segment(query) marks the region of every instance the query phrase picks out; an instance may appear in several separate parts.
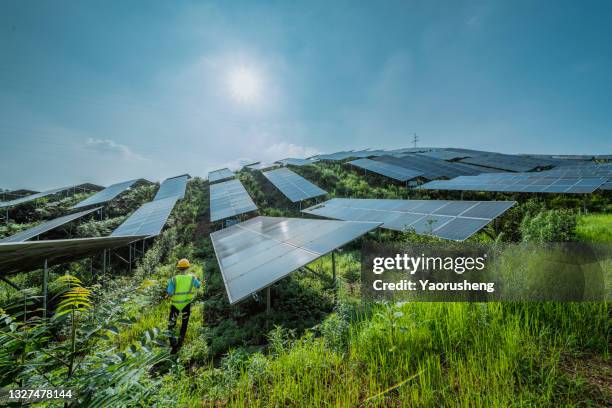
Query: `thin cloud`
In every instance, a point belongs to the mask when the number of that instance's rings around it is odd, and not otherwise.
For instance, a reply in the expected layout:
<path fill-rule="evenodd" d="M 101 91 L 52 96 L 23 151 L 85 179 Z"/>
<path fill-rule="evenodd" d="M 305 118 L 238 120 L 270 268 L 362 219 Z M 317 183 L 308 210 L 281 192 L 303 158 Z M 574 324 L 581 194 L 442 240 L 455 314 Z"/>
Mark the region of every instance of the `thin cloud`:
<path fill-rule="evenodd" d="M 304 158 L 316 155 L 321 153 L 318 149 L 310 147 L 297 145 L 292 143 L 280 142 L 272 145 L 265 149 L 263 153 L 265 160 L 273 161 L 283 159 L 288 157 L 299 158 Z"/>
<path fill-rule="evenodd" d="M 98 153 L 111 155 L 128 160 L 137 160 L 141 161 L 146 160 L 143 156 L 132 151 L 128 146 L 121 144 L 109 139 L 103 139 L 89 138 L 86 142 L 86 146 L 88 150 Z"/>

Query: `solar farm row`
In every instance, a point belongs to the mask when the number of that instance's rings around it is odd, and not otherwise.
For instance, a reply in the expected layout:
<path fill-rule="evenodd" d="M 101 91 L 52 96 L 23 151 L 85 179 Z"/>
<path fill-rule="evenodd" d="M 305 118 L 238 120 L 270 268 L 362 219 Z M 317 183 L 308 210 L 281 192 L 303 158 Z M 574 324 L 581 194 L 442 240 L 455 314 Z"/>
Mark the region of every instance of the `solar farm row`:
<path fill-rule="evenodd" d="M 211 222 L 217 221 L 249 212 L 257 210 L 257 207 L 240 181 L 236 179 L 210 185 L 210 218 Z"/>
<path fill-rule="evenodd" d="M 353 222 L 258 216 L 242 223 L 211 233 L 212 242 L 230 303 L 233 304 L 270 285 L 296 270 L 312 262 L 322 256 L 378 227 L 381 223 L 365 222 Z"/>
<path fill-rule="evenodd" d="M 406 200 L 384 199 L 355 199 L 335 198 L 302 211 L 312 215 L 348 221 L 362 221 L 381 222 L 383 228 L 399 231 L 412 230 L 419 234 L 431 235 L 450 240 L 463 241 L 471 236 L 514 205 L 515 201 L 458 201 L 436 200 Z"/>
<path fill-rule="evenodd" d="M 305 200 L 327 194 L 327 192 L 294 172 L 286 168 L 281 168 L 262 173 L 262 174 L 292 202 L 297 202 Z"/>

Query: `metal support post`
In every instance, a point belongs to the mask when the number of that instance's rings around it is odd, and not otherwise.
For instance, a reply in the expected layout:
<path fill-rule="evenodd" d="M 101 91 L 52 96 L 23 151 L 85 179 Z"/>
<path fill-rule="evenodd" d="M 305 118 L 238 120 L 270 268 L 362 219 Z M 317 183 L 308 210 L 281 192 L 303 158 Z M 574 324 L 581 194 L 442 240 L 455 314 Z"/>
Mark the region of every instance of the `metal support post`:
<path fill-rule="evenodd" d="M 106 271 L 106 261 L 107 257 L 106 256 L 106 249 L 105 250 L 104 248 L 102 256 L 103 256 L 102 274 L 105 275 Z"/>
<path fill-rule="evenodd" d="M 332 273 L 334 289 L 336 288 L 337 281 L 336 280 L 336 268 L 335 255 L 335 251 L 332 251 L 331 255 L 332 263 Z"/>
<path fill-rule="evenodd" d="M 266 320 L 265 325 L 267 331 L 269 328 L 270 321 L 271 307 L 271 292 L 270 287 L 269 285 L 266 289 Z"/>
<path fill-rule="evenodd" d="M 43 319 L 47 320 L 46 319 L 47 317 L 47 312 L 48 306 L 47 308 L 48 294 L 48 262 L 46 258 L 44 262 L 43 279 Z"/>

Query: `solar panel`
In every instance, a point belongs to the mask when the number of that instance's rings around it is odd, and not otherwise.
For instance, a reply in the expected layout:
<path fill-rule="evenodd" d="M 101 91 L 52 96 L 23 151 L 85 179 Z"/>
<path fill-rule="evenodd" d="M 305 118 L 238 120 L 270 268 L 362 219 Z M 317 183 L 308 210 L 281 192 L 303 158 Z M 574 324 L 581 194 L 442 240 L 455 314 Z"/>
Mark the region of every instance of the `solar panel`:
<path fill-rule="evenodd" d="M 347 163 L 349 164 L 373 172 L 402 182 L 416 178 L 422 175 L 422 173 L 414 170 L 383 162 L 379 162 L 368 159 L 358 159 Z"/>
<path fill-rule="evenodd" d="M 279 165 L 278 163 L 274 163 L 264 162 L 262 163 L 260 162 L 245 166 L 251 170 L 256 170 L 260 171 L 265 170 L 271 168 L 278 167 Z"/>
<path fill-rule="evenodd" d="M 592 178 L 566 177 L 552 176 L 548 177 L 540 175 L 540 173 L 519 173 L 515 174 L 488 174 L 476 176 L 464 176 L 449 180 L 435 180 L 418 187 L 418 189 L 435 190 L 485 191 L 502 192 L 527 192 L 558 193 L 591 193 L 607 181 L 607 178 Z"/>
<path fill-rule="evenodd" d="M 380 223 L 353 222 L 260 216 L 210 234 L 230 303 L 235 303 L 272 284 L 297 269 L 336 249 L 378 227 Z"/>
<path fill-rule="evenodd" d="M 539 172 L 536 174 L 543 176 L 575 177 L 603 177 L 612 178 L 612 165 L 601 164 L 603 165 L 593 165 L 571 166 L 565 166 L 559 167 L 549 170 Z"/>
<path fill-rule="evenodd" d="M 350 156 L 348 157 L 362 158 L 375 157 L 388 154 L 388 152 L 383 150 L 373 150 L 365 149 L 367 150 L 352 151 L 350 152 Z"/>
<path fill-rule="evenodd" d="M 208 173 L 208 177 L 209 183 L 213 183 L 219 181 L 235 177 L 234 173 L 227 168 L 223 168 L 218 170 L 212 171 Z"/>
<path fill-rule="evenodd" d="M 15 206 L 29 202 L 37 199 L 56 194 L 66 191 L 70 189 L 74 188 L 74 186 L 70 186 L 68 187 L 63 187 L 50 190 L 30 195 L 16 199 L 4 202 L 0 202 L 0 208 L 10 207 Z"/>
<path fill-rule="evenodd" d="M 160 187 L 153 200 L 158 200 L 173 197 L 180 199 L 184 198 L 187 182 L 189 175 L 182 175 L 171 178 L 166 179 L 160 186 Z"/>
<path fill-rule="evenodd" d="M 423 178 L 430 180 L 441 178 L 453 178 L 462 175 L 473 175 L 491 171 L 484 168 L 479 168 L 455 162 L 449 162 L 442 160 L 417 154 L 404 154 L 397 157 L 391 156 L 380 156 L 373 160 L 390 164 L 420 172 Z"/>
<path fill-rule="evenodd" d="M 20 198 L 37 193 L 39 192 L 37 191 L 25 189 L 12 190 L 4 189 L 0 189 L 0 203 L 4 201 L 12 200 L 13 199 Z"/>
<path fill-rule="evenodd" d="M 103 237 L 57 240 L 48 240 L 4 243 L 0 243 L 0 275 L 6 276 L 12 274 L 42 268 L 45 260 L 50 264 L 57 264 L 74 261 L 100 252 L 105 249 L 110 249 L 126 245 L 134 241 L 144 238 L 143 236 L 123 236 L 121 237 Z"/>
<path fill-rule="evenodd" d="M 382 228 L 400 231 L 412 229 L 418 234 L 431 235 L 450 240 L 463 241 L 481 229 L 516 203 L 512 201 L 463 201 L 429 200 L 364 199 L 355 199 L 335 198 L 302 211 L 306 213 L 319 216 L 349 221 L 368 221 L 383 222 Z"/>
<path fill-rule="evenodd" d="M 60 226 L 68 223 L 84 216 L 100 209 L 101 207 L 95 208 L 64 216 L 48 221 L 0 240 L 0 243 L 11 242 L 19 242 L 26 241 L 30 239 Z"/>
<path fill-rule="evenodd" d="M 290 158 L 286 158 L 286 159 L 279 160 L 276 162 L 280 163 L 284 165 L 301 166 L 314 164 L 317 160 L 309 159 Z"/>
<path fill-rule="evenodd" d="M 281 168 L 262 173 L 263 175 L 283 193 L 287 198 L 293 202 L 299 202 L 311 198 L 327 194 L 327 192 L 312 183 L 301 176 L 286 168 Z"/>
<path fill-rule="evenodd" d="M 453 160 L 466 157 L 467 154 L 454 151 L 443 149 L 433 150 L 430 151 L 417 153 L 417 154 L 437 159 L 444 160 Z"/>
<path fill-rule="evenodd" d="M 71 208 L 81 208 L 99 204 L 108 202 L 112 200 L 120 194 L 129 188 L 139 180 L 135 179 L 114 184 L 80 202 Z"/>
<path fill-rule="evenodd" d="M 228 181 L 210 185 L 210 218 L 212 222 L 235 216 L 241 214 L 257 210 L 257 207 L 240 181 L 235 179 Z"/>
<path fill-rule="evenodd" d="M 539 158 L 515 155 L 511 155 L 495 153 L 488 153 L 486 154 L 479 154 L 459 160 L 463 163 L 472 164 L 487 167 L 500 169 L 509 171 L 522 172 L 530 171 L 539 168 L 553 166 L 557 163 L 552 160 L 544 158 Z"/>
<path fill-rule="evenodd" d="M 314 157 L 319 160 L 332 161 L 339 161 L 344 160 L 350 157 L 356 157 L 352 155 L 354 151 L 339 151 L 341 152 L 337 152 L 329 154 L 323 154 L 315 156 Z"/>
<path fill-rule="evenodd" d="M 149 237 L 158 235 L 163 228 L 179 197 L 173 196 L 152 201 L 144 204 L 139 208 L 117 228 L 112 232 L 111 236 L 121 236 L 140 235 Z"/>

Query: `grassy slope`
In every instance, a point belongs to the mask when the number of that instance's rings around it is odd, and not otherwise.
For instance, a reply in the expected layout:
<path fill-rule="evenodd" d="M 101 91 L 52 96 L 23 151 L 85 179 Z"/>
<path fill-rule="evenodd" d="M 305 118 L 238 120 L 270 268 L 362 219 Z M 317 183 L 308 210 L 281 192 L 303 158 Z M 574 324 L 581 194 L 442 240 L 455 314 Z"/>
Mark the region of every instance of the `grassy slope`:
<path fill-rule="evenodd" d="M 376 305 L 370 310 L 361 310 L 346 281 L 353 272 L 346 261 L 338 270 L 343 277 L 338 311 L 329 315 L 322 324 L 297 336 L 280 327 L 269 332 L 270 348 L 255 353 L 234 347 L 217 365 L 196 364 L 167 377 L 163 392 L 176 393 L 179 403 L 193 406 L 212 403 L 235 406 L 354 406 L 362 404 L 376 406 L 510 406 L 564 406 L 585 405 L 604 406 L 611 398 L 608 347 L 610 316 L 607 304 L 476 304 L 442 303 L 390 305 Z M 356 180 L 359 195 L 402 196 L 401 189 L 367 189 L 362 180 Z M 594 358 L 600 362 L 595 370 L 604 381 L 604 386 L 596 386 L 589 373 L 579 368 Z M 337 187 L 324 186 L 333 194 L 342 194 L 347 180 L 357 179 L 350 173 L 333 182 Z M 322 174 L 309 174 L 321 169 L 302 170 L 312 180 Z M 314 268 L 329 275 L 324 261 Z M 322 177 L 334 177 L 328 173 L 323 169 Z"/>
<path fill-rule="evenodd" d="M 306 331 L 293 332 L 283 328 L 265 330 L 257 304 L 229 308 L 222 287 L 211 285 L 194 308 L 186 344 L 178 356 L 178 364 L 163 377 L 163 384 L 143 405 L 156 403 L 163 406 L 225 404 L 235 406 L 353 406 L 361 404 L 376 406 L 498 406 L 521 405 L 526 406 L 603 405 L 612 398 L 609 388 L 611 375 L 608 351 L 610 313 L 607 304 L 492 304 L 424 303 L 396 305 L 375 305 L 366 311 L 357 298 L 355 252 L 348 251 L 339 256 L 340 300 L 336 311 L 321 320 L 314 313 L 313 302 L 329 302 L 331 291 L 320 278 L 296 273 L 274 286 L 279 295 L 305 292 L 313 294 L 292 305 L 285 299 L 276 300 L 273 322 L 283 327 L 292 327 L 299 316 L 321 323 Z M 151 328 L 165 329 L 168 307 L 158 292 L 146 307 L 124 307 L 124 314 L 139 321 L 108 341 L 119 349 L 125 349 Z M 329 192 L 344 195 L 350 181 L 358 183 L 358 196 L 404 196 L 404 190 L 395 186 L 371 189 L 350 172 L 333 181 L 336 172 L 314 169 L 330 180 Z M 222 324 L 229 321 L 239 329 L 251 325 L 242 332 L 245 337 L 255 328 L 261 337 L 269 336 L 269 347 L 263 348 L 250 344 L 240 347 L 241 338 L 219 340 L 225 333 Z M 150 276 L 162 288 L 176 258 L 188 252 L 187 248 L 178 248 Z M 197 261 L 205 265 L 209 274 L 218 275 L 213 254 L 203 252 L 197 254 Z M 599 221 L 594 216 L 583 217 L 579 228 L 590 232 Z M 330 276 L 329 260 L 324 257 L 311 267 Z M 205 215 L 208 197 L 199 195 L 197 217 Z M 195 249 L 209 248 L 210 240 L 206 237 L 195 243 Z M 210 348 L 215 344 L 226 349 L 223 359 Z M 580 236 L 600 239 L 603 233 L 579 232 Z M 180 205 L 175 216 L 181 222 L 189 217 L 180 214 L 186 206 Z M 597 361 L 596 367 L 588 371 L 582 369 L 590 361 Z M 593 378 L 603 378 L 603 387 L 596 386 Z M 208 322 L 202 327 L 199 323 L 202 318 Z M 256 314 L 244 316 L 255 308 Z M 204 192 L 208 186 L 198 185 Z"/>

